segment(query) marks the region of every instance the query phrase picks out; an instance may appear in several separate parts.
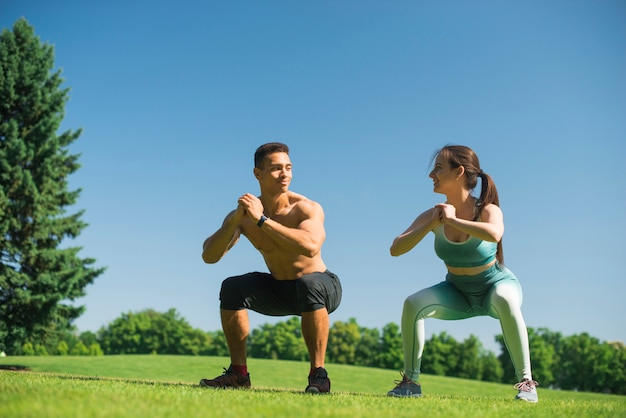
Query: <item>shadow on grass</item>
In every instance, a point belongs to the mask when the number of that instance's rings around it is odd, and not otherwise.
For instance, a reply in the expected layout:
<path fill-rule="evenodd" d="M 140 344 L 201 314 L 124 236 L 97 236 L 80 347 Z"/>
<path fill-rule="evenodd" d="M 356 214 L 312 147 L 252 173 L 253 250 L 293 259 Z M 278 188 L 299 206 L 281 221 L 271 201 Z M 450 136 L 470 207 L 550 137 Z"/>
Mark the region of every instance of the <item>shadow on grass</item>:
<path fill-rule="evenodd" d="M 0 365 L 0 370 L 19 371 L 30 371 L 30 369 L 28 366 L 18 365 Z"/>

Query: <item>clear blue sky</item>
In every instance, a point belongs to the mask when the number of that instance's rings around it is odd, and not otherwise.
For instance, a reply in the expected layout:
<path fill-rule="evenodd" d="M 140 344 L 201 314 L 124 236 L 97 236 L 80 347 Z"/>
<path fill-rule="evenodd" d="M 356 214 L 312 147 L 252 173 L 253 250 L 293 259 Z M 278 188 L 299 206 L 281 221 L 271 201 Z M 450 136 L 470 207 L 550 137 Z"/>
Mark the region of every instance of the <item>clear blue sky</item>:
<path fill-rule="evenodd" d="M 252 172 L 254 149 L 266 141 L 281 141 L 290 145 L 294 174 L 291 189 L 321 203 L 325 209 L 327 237 L 323 252 L 326 263 L 343 280 L 344 301 L 330 321 L 356 319 L 361 326 L 380 328 L 391 322 L 399 323 L 405 296 L 444 279 L 444 265 L 434 254 L 431 235 L 409 253 L 396 259 L 388 254 L 391 242 L 422 211 L 444 199 L 433 193 L 428 173 L 432 153 L 444 144 L 457 143 L 474 147 L 485 171 L 496 180 L 505 217 L 504 251 L 506 264 L 518 275 L 524 290 L 523 310 L 528 327 L 544 327 L 568 335 L 587 332 L 603 341 L 626 340 L 626 284 L 624 238 L 626 231 L 626 3 L 620 0 L 493 1 L 113 1 L 3 0 L 0 6 L 0 27 L 10 29 L 19 17 L 25 17 L 42 40 L 55 46 L 55 62 L 71 91 L 62 130 L 82 128 L 84 132 L 70 150 L 81 155 L 82 168 L 71 177 L 71 187 L 84 189 L 74 211 L 84 209 L 88 228 L 70 244 L 82 246 L 81 256 L 97 258 L 97 265 L 108 268 L 76 303 L 88 308 L 76 324 L 81 331 L 96 331 L 127 311 L 177 309 L 195 328 L 220 330 L 218 303 L 219 284 L 227 276 L 264 269 L 262 259 L 244 239 L 218 265 L 205 265 L 200 258 L 202 241 L 217 229 L 242 193 L 260 191 Z M 426 321 L 427 336 L 445 331 L 461 341 L 473 333 L 493 352 L 500 324 L 489 317 L 460 321 Z M 283 319 L 251 314 L 252 327 Z"/>

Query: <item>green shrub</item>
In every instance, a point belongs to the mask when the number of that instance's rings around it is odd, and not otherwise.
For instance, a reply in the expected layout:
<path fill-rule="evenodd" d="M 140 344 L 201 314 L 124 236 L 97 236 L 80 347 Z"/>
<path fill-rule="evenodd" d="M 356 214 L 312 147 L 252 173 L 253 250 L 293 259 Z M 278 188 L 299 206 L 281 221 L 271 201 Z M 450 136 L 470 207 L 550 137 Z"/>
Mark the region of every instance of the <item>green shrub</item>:
<path fill-rule="evenodd" d="M 68 344 L 64 341 L 60 341 L 57 346 L 57 354 L 63 356 L 68 355 L 69 349 Z"/>

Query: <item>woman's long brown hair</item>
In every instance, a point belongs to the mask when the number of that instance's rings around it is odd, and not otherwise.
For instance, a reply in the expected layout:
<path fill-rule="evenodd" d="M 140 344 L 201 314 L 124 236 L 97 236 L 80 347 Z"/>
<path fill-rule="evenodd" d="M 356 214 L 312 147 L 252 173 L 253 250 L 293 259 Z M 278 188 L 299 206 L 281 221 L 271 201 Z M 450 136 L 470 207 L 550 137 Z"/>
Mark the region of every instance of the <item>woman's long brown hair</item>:
<path fill-rule="evenodd" d="M 492 204 L 499 206 L 499 197 L 495 183 L 492 178 L 481 169 L 478 157 L 474 151 L 469 147 L 458 145 L 446 145 L 434 155 L 440 155 L 448 161 L 452 169 L 463 166 L 465 171 L 466 187 L 470 190 L 474 190 L 477 185 L 479 176 L 481 179 L 481 190 L 480 195 L 476 204 L 477 206 L 476 214 L 473 220 L 478 220 L 485 205 Z M 504 266 L 504 261 L 502 245 L 502 239 L 497 244 L 496 260 Z"/>

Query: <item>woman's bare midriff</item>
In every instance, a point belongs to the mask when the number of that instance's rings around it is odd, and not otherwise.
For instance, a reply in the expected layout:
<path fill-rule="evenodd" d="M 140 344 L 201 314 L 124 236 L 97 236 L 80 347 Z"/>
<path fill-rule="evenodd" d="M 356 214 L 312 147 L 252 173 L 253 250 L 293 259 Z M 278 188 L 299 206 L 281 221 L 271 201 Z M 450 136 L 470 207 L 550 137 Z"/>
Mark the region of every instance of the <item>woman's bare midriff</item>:
<path fill-rule="evenodd" d="M 456 267 L 446 266 L 449 273 L 456 275 L 466 275 L 468 276 L 473 275 L 477 275 L 485 271 L 491 267 L 497 262 L 494 260 L 489 263 L 481 266 L 471 267 Z"/>

